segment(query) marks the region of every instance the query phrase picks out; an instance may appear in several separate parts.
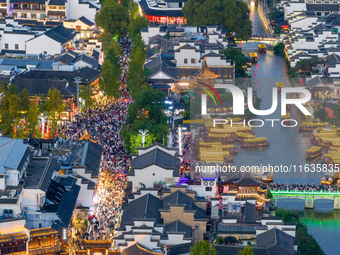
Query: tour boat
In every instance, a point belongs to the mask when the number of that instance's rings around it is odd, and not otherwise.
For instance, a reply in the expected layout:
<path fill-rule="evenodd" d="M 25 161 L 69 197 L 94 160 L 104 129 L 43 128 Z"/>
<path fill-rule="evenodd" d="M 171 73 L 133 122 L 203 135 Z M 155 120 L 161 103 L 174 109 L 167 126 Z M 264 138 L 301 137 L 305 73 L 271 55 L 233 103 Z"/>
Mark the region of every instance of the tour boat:
<path fill-rule="evenodd" d="M 257 53 L 249 53 L 249 56 L 251 60 L 253 63 L 257 63 L 257 57 L 258 59 Z"/>
<path fill-rule="evenodd" d="M 284 87 L 284 83 L 282 82 L 276 82 L 276 86 L 278 89 L 278 93 L 281 93 L 281 87 L 282 89 Z"/>
<path fill-rule="evenodd" d="M 288 125 L 290 123 L 289 118 L 290 120 L 290 114 L 289 111 L 286 115 L 282 115 L 281 118 L 281 120 L 284 125 Z"/>
<path fill-rule="evenodd" d="M 235 140 L 241 142 L 245 140 L 246 139 L 253 139 L 257 137 L 253 134 L 244 132 L 238 132 L 236 133 L 235 134 Z"/>
<path fill-rule="evenodd" d="M 258 47 L 258 52 L 261 53 L 266 53 L 266 45 L 264 44 L 259 44 Z"/>
<path fill-rule="evenodd" d="M 320 127 L 324 127 L 325 125 L 325 123 L 321 122 L 305 122 L 299 127 L 299 131 L 306 132 L 311 132 Z"/>
<path fill-rule="evenodd" d="M 262 147 L 269 146 L 269 143 L 265 137 L 258 137 L 260 138 L 245 139 L 245 140 L 241 142 L 240 146 L 242 147 L 240 148 L 245 148 Z"/>
<path fill-rule="evenodd" d="M 311 148 L 306 150 L 306 158 L 310 158 L 308 159 L 319 157 L 322 153 L 322 147 L 316 146 L 312 146 Z"/>

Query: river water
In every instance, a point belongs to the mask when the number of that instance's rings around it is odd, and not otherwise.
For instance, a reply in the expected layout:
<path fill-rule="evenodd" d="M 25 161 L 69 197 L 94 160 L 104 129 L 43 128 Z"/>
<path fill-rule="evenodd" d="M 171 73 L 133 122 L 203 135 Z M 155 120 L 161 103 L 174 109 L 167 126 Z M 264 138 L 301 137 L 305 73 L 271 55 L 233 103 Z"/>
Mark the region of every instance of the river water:
<path fill-rule="evenodd" d="M 262 164 L 275 166 L 276 165 L 302 165 L 312 162 L 307 162 L 305 158 L 305 152 L 311 145 L 310 138 L 310 134 L 302 133 L 298 131 L 298 127 L 292 128 L 282 127 L 277 121 L 272 128 L 270 122 L 266 123 L 265 119 L 281 119 L 280 102 L 277 109 L 271 116 L 257 116 L 256 119 L 261 119 L 265 121 L 265 125 L 259 128 L 255 128 L 256 137 L 266 137 L 271 146 L 263 149 L 240 149 L 238 154 L 234 159 L 234 165 L 251 165 L 259 166 Z M 338 239 L 340 235 L 340 211 L 333 211 L 333 202 L 329 200 L 319 200 L 315 201 L 315 210 L 304 210 L 304 200 L 283 199 L 278 201 L 278 205 L 285 208 L 298 210 L 303 212 L 302 221 L 307 225 L 309 233 L 312 234 L 326 254 L 332 255 L 339 254 L 340 246 Z M 267 54 L 258 54 L 258 63 L 253 67 L 252 71 L 253 85 L 257 92 L 258 97 L 262 99 L 261 105 L 261 109 L 269 109 L 272 104 L 272 90 L 276 82 L 284 82 L 285 86 L 289 86 L 288 78 L 286 74 L 287 68 L 285 63 L 282 57 L 273 55 L 273 51 L 267 51 Z M 274 182 L 290 184 L 295 183 L 310 183 L 319 184 L 323 173 L 312 173 L 300 172 L 297 168 L 296 172 L 292 171 L 288 173 L 280 172 L 274 173 Z M 270 34 L 264 28 L 262 20 L 255 7 L 251 7 L 250 18 L 253 23 L 253 34 L 266 36 Z M 291 118 L 295 119 L 300 125 L 305 119 L 304 115 L 296 108 L 292 107 L 291 112 Z M 243 51 L 247 54 L 250 52 L 257 52 L 257 42 L 242 43 Z"/>

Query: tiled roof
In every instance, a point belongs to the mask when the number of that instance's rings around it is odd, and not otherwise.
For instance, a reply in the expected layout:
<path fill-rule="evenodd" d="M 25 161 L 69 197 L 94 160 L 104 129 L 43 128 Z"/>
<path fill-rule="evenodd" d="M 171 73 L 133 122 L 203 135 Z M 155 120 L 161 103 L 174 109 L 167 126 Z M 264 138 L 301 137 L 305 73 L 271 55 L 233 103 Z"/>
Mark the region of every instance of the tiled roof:
<path fill-rule="evenodd" d="M 18 169 L 21 162 L 28 148 L 27 144 L 24 144 L 22 139 L 12 139 L 4 137 L 0 137 L 0 172 L 4 172 L 7 169 Z"/>
<path fill-rule="evenodd" d="M 66 28 L 63 26 L 61 25 L 51 29 L 43 34 L 58 42 L 62 44 L 63 44 L 73 39 L 75 35 L 74 30 Z"/>
<path fill-rule="evenodd" d="M 129 175 L 133 175 L 135 169 L 143 169 L 151 165 L 156 165 L 160 167 L 168 170 L 172 170 L 174 176 L 179 176 L 179 173 L 180 159 L 177 158 L 167 153 L 160 149 L 156 148 L 144 154 L 133 159 L 131 169 L 129 173 Z"/>
<path fill-rule="evenodd" d="M 133 219 L 151 219 L 155 220 L 155 224 L 161 224 L 162 222 L 161 216 L 159 210 L 162 207 L 163 201 L 149 193 L 137 199 L 132 201 L 125 206 L 123 208 L 124 213 L 123 214 L 121 222 L 122 227 L 127 224 L 133 224 Z"/>

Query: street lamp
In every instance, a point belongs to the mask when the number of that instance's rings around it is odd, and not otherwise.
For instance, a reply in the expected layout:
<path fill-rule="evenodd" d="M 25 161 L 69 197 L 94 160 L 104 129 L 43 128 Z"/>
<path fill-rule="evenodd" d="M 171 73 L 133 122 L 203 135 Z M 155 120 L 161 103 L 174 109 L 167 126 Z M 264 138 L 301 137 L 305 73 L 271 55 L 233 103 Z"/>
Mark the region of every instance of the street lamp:
<path fill-rule="evenodd" d="M 79 113 L 79 84 L 81 83 L 82 79 L 81 77 L 76 77 L 74 78 L 76 85 L 77 83 L 77 109 Z"/>
<path fill-rule="evenodd" d="M 41 119 L 42 125 L 42 139 L 44 139 L 44 134 L 45 126 L 45 122 L 47 118 L 47 116 L 43 114 L 42 113 L 39 117 L 40 121 Z"/>
<path fill-rule="evenodd" d="M 145 142 L 145 138 L 148 134 L 147 135 L 148 131 L 147 129 L 144 130 L 140 129 L 139 132 L 142 137 L 142 143 L 144 148 Z"/>

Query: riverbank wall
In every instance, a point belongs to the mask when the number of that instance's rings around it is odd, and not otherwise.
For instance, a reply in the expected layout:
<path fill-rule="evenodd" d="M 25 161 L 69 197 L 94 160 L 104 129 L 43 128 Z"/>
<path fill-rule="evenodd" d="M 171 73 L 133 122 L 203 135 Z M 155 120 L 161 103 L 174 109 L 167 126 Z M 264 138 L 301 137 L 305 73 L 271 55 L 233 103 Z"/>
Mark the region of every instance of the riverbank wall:
<path fill-rule="evenodd" d="M 262 20 L 265 27 L 270 33 L 272 36 L 274 33 L 274 32 L 270 23 L 270 21 L 267 16 L 268 11 L 269 12 L 268 8 L 265 3 L 261 2 L 258 2 L 257 9 L 260 16 Z"/>

